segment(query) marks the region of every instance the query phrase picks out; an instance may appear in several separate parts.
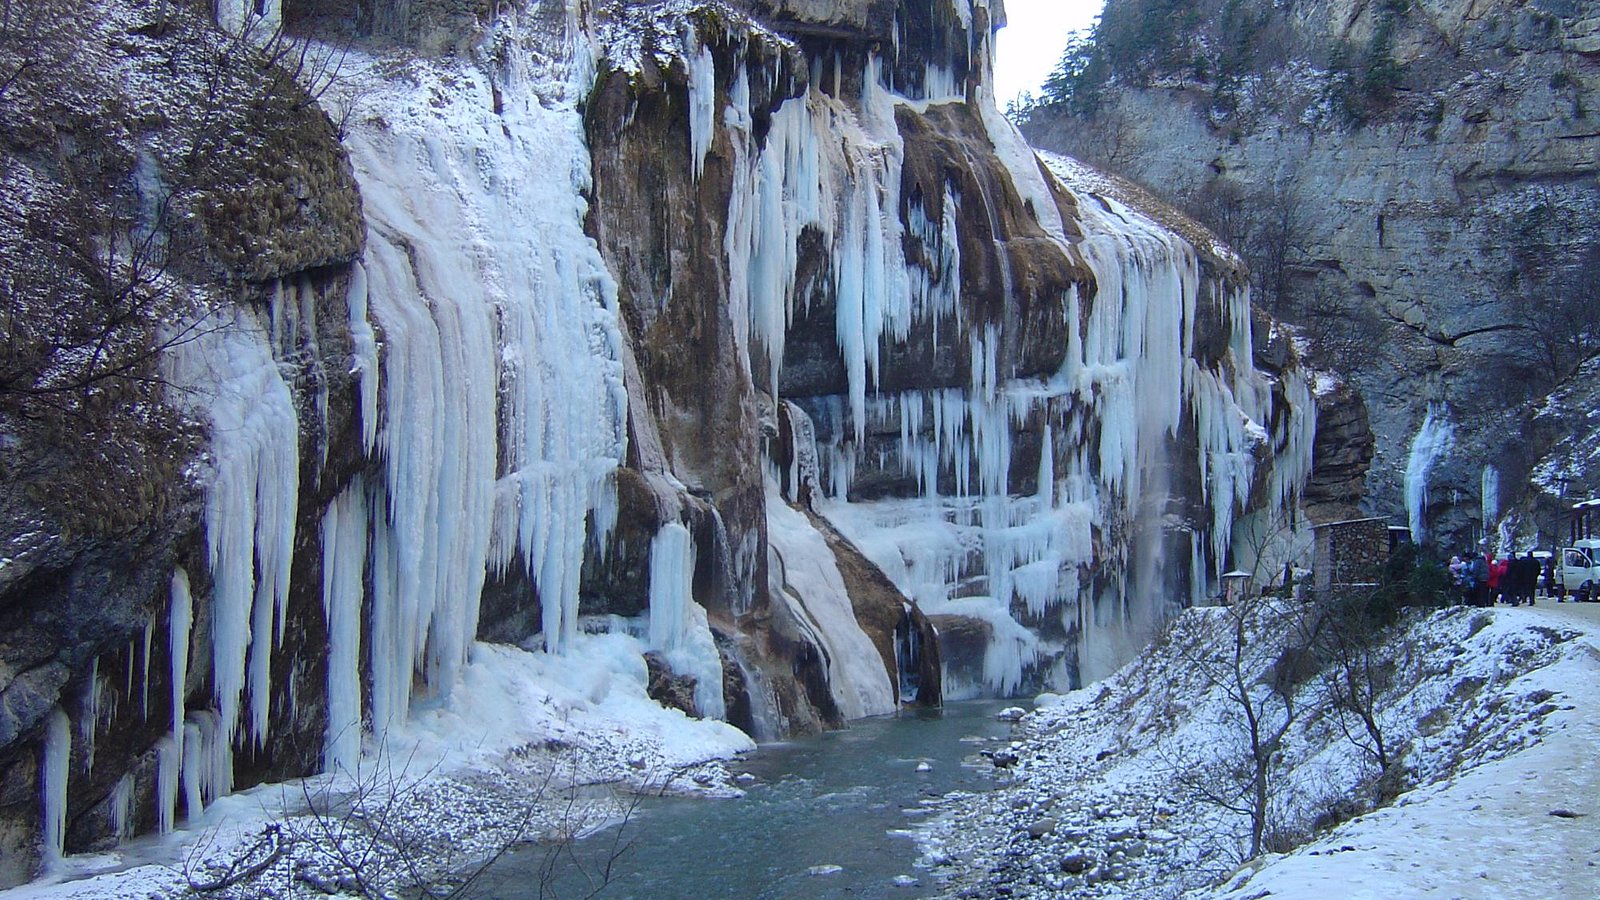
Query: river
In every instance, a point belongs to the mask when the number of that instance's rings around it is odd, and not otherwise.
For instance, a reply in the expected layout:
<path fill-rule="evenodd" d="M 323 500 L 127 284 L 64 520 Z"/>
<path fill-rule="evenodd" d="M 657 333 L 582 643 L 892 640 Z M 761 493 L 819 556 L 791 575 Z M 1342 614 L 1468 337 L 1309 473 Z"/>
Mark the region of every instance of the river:
<path fill-rule="evenodd" d="M 855 721 L 845 730 L 766 746 L 729 769 L 756 777 L 741 799 L 652 798 L 644 801 L 619 834 L 614 828 L 573 844 L 554 859 L 549 846 L 533 845 L 510 853 L 480 879 L 471 895 L 486 898 L 583 897 L 718 900 L 722 898 L 916 898 L 935 894 L 939 882 L 926 870 L 916 867 L 916 844 L 907 832 L 928 817 L 924 801 L 954 791 L 982 791 L 994 784 L 989 763 L 975 755 L 1009 734 L 1010 726 L 993 718 L 1006 702 L 975 701 L 951 704 L 940 710 L 909 710 L 895 716 Z M 609 882 L 595 877 L 619 844 L 629 848 L 614 862 Z"/>

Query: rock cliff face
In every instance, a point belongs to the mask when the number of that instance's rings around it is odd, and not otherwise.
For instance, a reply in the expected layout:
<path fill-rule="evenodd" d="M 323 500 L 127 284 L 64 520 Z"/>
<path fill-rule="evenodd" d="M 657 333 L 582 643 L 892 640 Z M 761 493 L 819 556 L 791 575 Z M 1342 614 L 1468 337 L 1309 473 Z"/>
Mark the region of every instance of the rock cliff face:
<path fill-rule="evenodd" d="M 1594 295 L 1600 215 L 1597 20 L 1592 4 L 1443 2 L 1274 4 L 1111 0 L 1097 40 L 1101 52 L 1084 66 L 1070 101 L 1035 111 L 1026 131 L 1037 144 L 1097 162 L 1177 199 L 1246 250 L 1255 270 L 1258 300 L 1303 330 L 1317 364 L 1346 378 L 1365 407 L 1377 442 L 1362 501 L 1368 512 L 1408 516 L 1420 536 L 1460 545 L 1477 537 L 1487 510 L 1491 529 L 1546 543 L 1560 527 L 1558 487 L 1528 479 L 1551 444 L 1530 419 L 1544 396 L 1598 346 Z M 1587 468 L 1569 473 L 1569 498 L 1600 488 Z"/>
<path fill-rule="evenodd" d="M 1134 210 L 1135 193 L 1063 158 L 1042 163 L 994 109 L 986 78 L 997 9 L 979 0 L 841 4 L 486 4 L 436 0 L 221 4 L 217 24 L 195 11 L 86 1 L 50 24 L 84 57 L 67 92 L 30 71 L 6 102 L 6 178 L 27 188 L 5 227 L 58 256 L 112 254 L 113 283 L 12 279 L 64 308 L 106 309 L 154 283 L 132 322 L 35 341 L 43 354 L 3 382 L 4 560 L 0 565 L 0 883 L 26 878 L 40 860 L 178 824 L 230 789 L 351 764 L 422 701 L 448 704 L 482 639 L 574 660 L 633 646 L 658 700 L 774 738 L 942 697 L 1076 684 L 1117 664 L 1172 610 L 1212 592 L 1217 573 L 1256 559 L 1234 531 L 1291 528 L 1314 437 L 1311 391 L 1282 329 L 1250 310 L 1236 258 L 1175 212 Z M 110 332 L 122 350 L 112 375 L 65 382 L 91 413 L 36 400 L 70 369 L 49 348 L 95 346 Z M 105 239 L 80 248 L 41 226 L 63 196 L 104 219 Z M 319 53 L 273 33 L 278 21 L 300 38 L 358 41 L 335 79 Z M 102 481 L 81 481 L 77 455 L 102 461 Z M 119 109 L 91 131 L 87 108 Z M 97 164 L 92 184 L 66 165 Z M 84 420 L 102 429 L 62 442 Z"/>

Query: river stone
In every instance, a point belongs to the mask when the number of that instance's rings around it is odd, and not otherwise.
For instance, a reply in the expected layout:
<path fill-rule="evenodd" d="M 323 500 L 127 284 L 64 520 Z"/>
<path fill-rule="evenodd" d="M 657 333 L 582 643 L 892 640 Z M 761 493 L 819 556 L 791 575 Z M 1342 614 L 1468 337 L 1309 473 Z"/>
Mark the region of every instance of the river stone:
<path fill-rule="evenodd" d="M 1056 820 L 1052 818 L 1042 818 L 1030 824 L 1027 829 L 1030 837 L 1037 839 L 1053 833 L 1056 829 L 1058 824 Z"/>
<path fill-rule="evenodd" d="M 1073 874 L 1080 874 L 1087 870 L 1091 864 L 1092 860 L 1085 852 L 1074 852 L 1063 857 L 1059 863 L 1061 871 Z"/>

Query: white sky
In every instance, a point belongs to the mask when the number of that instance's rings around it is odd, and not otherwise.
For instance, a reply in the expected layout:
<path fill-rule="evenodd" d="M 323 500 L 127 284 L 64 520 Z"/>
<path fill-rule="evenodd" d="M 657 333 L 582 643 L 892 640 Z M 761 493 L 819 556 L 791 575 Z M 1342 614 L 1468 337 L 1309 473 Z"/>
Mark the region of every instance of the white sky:
<path fill-rule="evenodd" d="M 1009 25 L 998 32 L 995 57 L 995 97 L 1002 110 L 1013 97 L 1024 91 L 1038 92 L 1042 83 L 1058 63 L 1071 33 L 1091 26 L 1103 7 L 1103 0 L 1004 0 Z"/>

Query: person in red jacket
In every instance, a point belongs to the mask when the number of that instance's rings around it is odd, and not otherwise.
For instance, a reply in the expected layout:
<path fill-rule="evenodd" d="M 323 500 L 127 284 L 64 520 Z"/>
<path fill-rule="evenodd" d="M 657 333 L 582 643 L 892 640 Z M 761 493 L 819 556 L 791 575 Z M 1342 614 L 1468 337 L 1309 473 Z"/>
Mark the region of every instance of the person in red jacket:
<path fill-rule="evenodd" d="M 1486 551 L 1485 556 L 1488 567 L 1488 575 L 1486 582 L 1489 589 L 1489 605 L 1502 601 L 1502 583 L 1507 570 L 1507 563 L 1503 560 L 1496 560 L 1493 551 Z"/>

